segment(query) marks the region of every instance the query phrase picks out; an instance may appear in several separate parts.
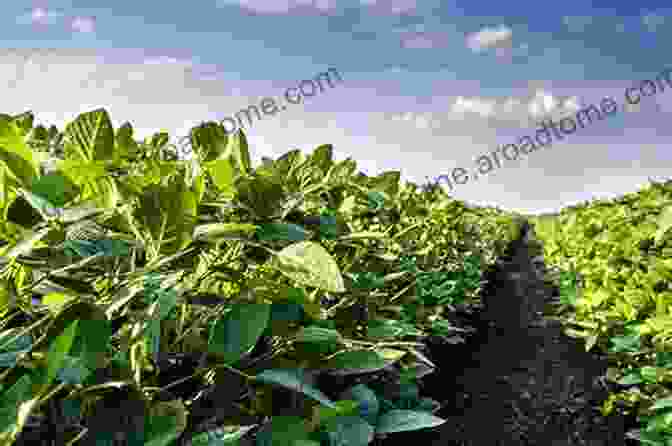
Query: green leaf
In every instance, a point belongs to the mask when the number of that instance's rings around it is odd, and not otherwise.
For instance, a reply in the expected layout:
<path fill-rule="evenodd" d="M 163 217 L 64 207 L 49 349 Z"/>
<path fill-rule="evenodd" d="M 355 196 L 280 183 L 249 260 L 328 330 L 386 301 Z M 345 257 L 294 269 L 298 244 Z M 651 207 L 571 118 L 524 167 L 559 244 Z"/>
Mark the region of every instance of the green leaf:
<path fill-rule="evenodd" d="M 259 225 L 260 226 L 257 231 L 257 236 L 260 241 L 278 240 L 301 241 L 306 240 L 309 236 L 309 232 L 300 226 L 295 224 L 273 223 Z"/>
<path fill-rule="evenodd" d="M 256 380 L 270 384 L 275 384 L 302 393 L 328 407 L 335 408 L 336 406 L 328 397 L 305 381 L 301 370 L 293 369 L 273 369 L 266 370 L 256 376 Z"/>
<path fill-rule="evenodd" d="M 233 432 L 220 431 L 212 431 L 200 433 L 192 437 L 192 446 L 240 446 L 240 439 L 255 426 L 238 426 L 237 430 Z"/>
<path fill-rule="evenodd" d="M 641 376 L 638 372 L 634 372 L 624 376 L 618 381 L 618 384 L 625 385 L 630 385 L 639 384 L 645 381 L 643 379 Z"/>
<path fill-rule="evenodd" d="M 330 254 L 319 244 L 307 241 L 298 243 L 288 246 L 281 251 L 271 260 L 271 266 L 277 269 L 284 275 L 302 285 L 306 285 L 337 293 L 345 291 L 344 283 L 338 265 Z"/>
<path fill-rule="evenodd" d="M 79 321 L 78 330 L 78 335 L 72 347 L 71 356 L 81 359 L 83 365 L 92 370 L 104 367 L 107 349 L 111 341 L 112 331 L 110 320 L 102 320 L 84 319 Z"/>
<path fill-rule="evenodd" d="M 129 122 L 125 122 L 118 130 L 115 139 L 115 149 L 118 154 L 123 157 L 133 157 L 137 155 L 139 151 L 138 143 L 133 138 L 133 127 Z"/>
<path fill-rule="evenodd" d="M 650 410 L 656 410 L 668 408 L 672 408 L 672 396 L 660 399 L 658 399 L 650 408 Z"/>
<path fill-rule="evenodd" d="M 26 136 L 30 132 L 33 127 L 34 119 L 34 115 L 32 111 L 26 111 L 26 112 L 13 116 L 13 120 L 17 125 L 22 136 Z"/>
<path fill-rule="evenodd" d="M 330 144 L 321 145 L 314 150 L 310 158 L 310 163 L 315 166 L 321 169 L 325 176 L 333 163 L 333 146 Z"/>
<path fill-rule="evenodd" d="M 342 375 L 368 373 L 380 370 L 390 365 L 393 361 L 389 362 L 385 361 L 377 352 L 368 350 L 356 350 L 352 351 L 346 351 L 335 355 L 328 360 L 324 366 L 324 368 L 333 374 Z"/>
<path fill-rule="evenodd" d="M 92 373 L 92 369 L 87 367 L 82 358 L 68 355 L 64 359 L 63 363 L 56 376 L 63 382 L 72 385 L 76 385 L 84 383 L 87 377 L 89 377 Z"/>
<path fill-rule="evenodd" d="M 640 374 L 645 381 L 649 383 L 656 383 L 657 381 L 657 369 L 654 367 L 649 366 L 645 366 L 641 368 L 640 369 Z"/>
<path fill-rule="evenodd" d="M 204 164 L 205 169 L 210 175 L 217 189 L 224 194 L 224 197 L 231 198 L 235 195 L 234 178 L 234 170 L 229 160 L 225 159 L 218 159 L 211 161 Z"/>
<path fill-rule="evenodd" d="M 106 161 L 90 161 L 86 159 L 67 159 L 58 162 L 58 168 L 68 179 L 78 186 L 83 186 L 94 182 L 102 178 L 108 177 L 107 166 Z"/>
<path fill-rule="evenodd" d="M 368 422 L 373 425 L 377 425 L 377 420 L 380 410 L 380 406 L 376 393 L 364 384 L 357 384 L 343 392 L 339 397 L 340 400 L 350 400 L 358 402 L 359 415 Z"/>
<path fill-rule="evenodd" d="M 330 446 L 366 446 L 373 441 L 374 433 L 374 428 L 361 417 L 353 416 L 339 416 L 328 421 L 326 426 L 330 442 Z"/>
<path fill-rule="evenodd" d="M 263 426 L 261 430 L 257 433 L 256 446 L 297 446 L 299 440 L 308 440 L 308 432 L 304 420 L 296 416 L 274 416 L 269 423 Z"/>
<path fill-rule="evenodd" d="M 13 259 L 19 256 L 28 254 L 41 239 L 45 237 L 51 230 L 50 228 L 44 228 L 37 232 L 32 234 L 27 238 L 21 241 L 17 244 L 7 253 L 6 257 Z"/>
<path fill-rule="evenodd" d="M 252 224 L 224 223 L 212 223 L 195 226 L 193 236 L 195 240 L 208 241 L 214 241 L 229 238 L 243 238 L 255 233 L 257 226 Z"/>
<path fill-rule="evenodd" d="M 79 320 L 75 320 L 65 329 L 63 333 L 54 340 L 49 349 L 48 360 L 48 364 L 46 380 L 44 384 L 45 388 L 50 384 L 56 376 L 57 372 L 63 367 L 68 354 L 74 341 L 77 331 Z"/>
<path fill-rule="evenodd" d="M 349 274 L 353 281 L 353 288 L 368 290 L 385 287 L 384 277 L 379 273 L 370 272 L 366 271 L 368 272 L 353 273 Z"/>
<path fill-rule="evenodd" d="M 38 165 L 34 158 L 31 150 L 24 141 L 20 128 L 16 122 L 0 119 L 0 161 L 4 162 L 14 176 L 21 182 L 24 187 L 29 187 L 33 180 L 39 173 Z"/>
<path fill-rule="evenodd" d="M 82 113 L 72 122 L 67 125 L 64 134 L 64 147 L 66 159 L 94 161 L 107 160 L 113 159 L 114 151 L 114 132 L 111 120 L 106 110 L 101 108 L 88 112 Z"/>
<path fill-rule="evenodd" d="M 334 408 L 322 406 L 317 406 L 315 409 L 315 415 L 320 425 L 333 418 L 344 415 L 351 415 L 356 416 L 359 411 L 359 403 L 352 400 L 342 400 L 334 402 L 335 406 Z"/>
<path fill-rule="evenodd" d="M 285 200 L 285 194 L 282 180 L 278 177 L 266 175 L 256 175 L 253 177 L 238 177 L 235 182 L 238 201 L 252 210 L 259 218 L 270 218 L 280 210 L 282 205 Z"/>
<path fill-rule="evenodd" d="M 150 416 L 145 417 L 145 438 L 150 439 L 143 444 L 146 446 L 167 446 L 173 443 L 176 438 L 182 434 L 186 427 L 186 410 L 181 400 L 175 400 L 173 401 L 165 401 L 155 402 L 150 411 Z"/>
<path fill-rule="evenodd" d="M 33 180 L 31 187 L 31 192 L 36 195 L 41 197 L 52 204 L 52 206 L 63 207 L 66 202 L 66 191 L 73 186 L 71 186 L 63 175 L 57 173 L 53 173 L 48 175 L 37 177 Z"/>
<path fill-rule="evenodd" d="M 32 346 L 32 339 L 30 335 L 24 334 L 11 343 L 5 346 L 4 344 L 9 340 L 15 336 L 19 329 L 10 329 L 0 334 L 0 355 L 0 368 L 10 368 L 16 365 L 19 356 L 24 353 L 30 350 Z"/>
<path fill-rule="evenodd" d="M 0 402 L 0 434 L 11 432 L 16 426 L 18 416 L 19 406 L 24 402 L 29 400 L 32 395 L 32 381 L 30 375 L 26 374 L 18 379 L 12 386 L 1 395 Z"/>
<path fill-rule="evenodd" d="M 146 287 L 145 294 L 148 302 L 151 302 L 150 313 L 159 320 L 166 319 L 171 312 L 177 305 L 177 291 L 172 288 L 147 289 L 147 284 Z"/>
<path fill-rule="evenodd" d="M 62 212 L 50 202 L 44 198 L 29 191 L 21 189 L 23 190 L 19 190 L 19 194 L 45 219 L 59 215 Z"/>
<path fill-rule="evenodd" d="M 52 311 L 56 312 L 64 305 L 76 297 L 62 293 L 50 293 L 44 296 L 41 303 L 46 306 Z"/>
<path fill-rule="evenodd" d="M 368 192 L 367 196 L 368 200 L 368 206 L 370 210 L 376 211 L 382 209 L 384 205 L 385 201 L 385 195 L 380 192 L 372 191 L 373 192 Z"/>
<path fill-rule="evenodd" d="M 447 421 L 425 412 L 406 410 L 392 410 L 383 414 L 379 417 L 376 429 L 376 434 L 391 433 L 417 430 L 421 429 L 434 427 L 442 424 Z"/>
<path fill-rule="evenodd" d="M 241 359 L 244 353 L 253 347 L 266 328 L 269 322 L 271 305 L 267 304 L 235 304 L 230 312 L 220 319 L 212 326 L 208 343 L 208 348 L 214 353 L 222 355 L 225 362 L 233 363 Z"/>
<path fill-rule="evenodd" d="M 433 413 L 437 411 L 441 408 L 441 403 L 433 399 L 429 398 L 421 398 L 418 403 L 417 409 L 423 411 Z"/>
<path fill-rule="evenodd" d="M 301 304 L 290 300 L 282 302 L 273 302 L 271 305 L 271 321 L 292 322 L 300 321 L 303 315 L 303 308 Z"/>
<path fill-rule="evenodd" d="M 336 343 L 340 341 L 341 337 L 340 333 L 336 330 L 314 326 L 310 326 L 306 327 L 303 327 L 297 335 L 296 340 L 297 342 L 314 343 Z"/>
<path fill-rule="evenodd" d="M 656 224 L 658 228 L 655 234 L 654 239 L 656 243 L 659 243 L 665 234 L 672 226 L 672 207 L 666 207 L 661 213 Z"/>

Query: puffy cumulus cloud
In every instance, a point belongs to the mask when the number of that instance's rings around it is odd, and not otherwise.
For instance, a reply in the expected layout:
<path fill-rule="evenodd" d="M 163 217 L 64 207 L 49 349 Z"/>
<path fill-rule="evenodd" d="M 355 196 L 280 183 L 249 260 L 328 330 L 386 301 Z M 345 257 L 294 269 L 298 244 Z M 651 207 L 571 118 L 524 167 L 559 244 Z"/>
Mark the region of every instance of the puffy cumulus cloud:
<path fill-rule="evenodd" d="M 537 90 L 532 94 L 525 97 L 492 98 L 484 97 L 469 97 L 459 96 L 454 99 L 447 112 L 427 112 L 423 113 L 411 112 L 394 113 L 388 116 L 391 121 L 400 122 L 405 122 L 416 128 L 438 130 L 445 126 L 452 129 L 469 127 L 469 131 L 494 125 L 535 125 L 543 119 L 558 119 L 574 114 L 583 107 L 577 97 L 555 96 L 542 90 Z M 472 128 L 464 125 L 468 123 L 473 124 Z"/>
<path fill-rule="evenodd" d="M 393 14 L 391 15 L 407 14 L 415 12 L 417 8 L 417 4 L 416 0 L 360 0 L 360 2 L 363 6 L 368 7 L 371 11 L 384 14 Z"/>
<path fill-rule="evenodd" d="M 95 17 L 73 16 L 69 16 L 63 12 L 37 7 L 17 17 L 16 24 L 39 26 L 51 26 L 59 24 L 66 21 L 72 31 L 87 33 L 92 33 L 95 29 Z"/>
<path fill-rule="evenodd" d="M 468 48 L 477 53 L 494 48 L 504 48 L 511 47 L 512 41 L 512 29 L 504 25 L 500 25 L 499 27 L 486 27 L 477 32 L 471 33 L 466 36 L 466 43 Z"/>
<path fill-rule="evenodd" d="M 72 30 L 83 33 L 89 33 L 94 32 L 96 23 L 95 18 L 91 17 L 74 17 L 71 21 L 70 25 Z"/>
<path fill-rule="evenodd" d="M 57 23 L 65 14 L 63 13 L 38 7 L 17 17 L 16 24 L 29 25 L 52 25 Z"/>
<path fill-rule="evenodd" d="M 328 12 L 336 9 L 336 0 L 217 0 L 217 5 L 221 7 L 228 6 L 238 6 L 243 9 L 252 12 L 260 14 L 287 14 L 297 9 L 301 9 L 306 10 L 311 9 L 318 12 Z"/>

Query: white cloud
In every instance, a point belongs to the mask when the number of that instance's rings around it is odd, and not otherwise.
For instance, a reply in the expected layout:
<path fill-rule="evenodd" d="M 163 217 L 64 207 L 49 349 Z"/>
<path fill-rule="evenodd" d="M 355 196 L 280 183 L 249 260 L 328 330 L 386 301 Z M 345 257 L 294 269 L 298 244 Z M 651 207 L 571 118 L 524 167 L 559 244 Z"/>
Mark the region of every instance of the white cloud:
<path fill-rule="evenodd" d="M 187 62 L 158 65 L 148 65 L 141 62 L 111 63 L 96 50 L 54 50 L 2 49 L 0 53 L 0 88 L 3 92 L 2 113 L 16 114 L 31 110 L 35 113 L 38 121 L 48 125 L 55 124 L 62 130 L 65 124 L 76 117 L 80 113 L 102 107 L 109 111 L 116 128 L 126 121 L 130 121 L 142 136 L 148 136 L 162 128 L 168 130 L 171 135 L 176 135 L 175 130 L 182 129 L 187 118 L 202 120 L 212 119 L 213 112 L 225 108 L 239 109 L 238 104 L 220 92 L 221 88 L 205 85 L 184 68 Z"/>
<path fill-rule="evenodd" d="M 404 112 L 389 115 L 388 120 L 409 123 L 414 127 L 421 129 L 447 128 L 453 126 L 457 126 L 464 129 L 467 122 L 474 124 L 474 128 L 488 127 L 496 124 L 535 125 L 543 119 L 558 119 L 575 113 L 582 108 L 578 97 L 554 96 L 540 88 L 525 97 L 508 97 L 504 99 L 484 97 L 469 97 L 459 96 L 455 98 L 447 112 L 441 113 Z"/>
<path fill-rule="evenodd" d="M 378 11 L 384 12 L 397 15 L 412 12 L 417 9 L 417 4 L 416 0 L 359 0 L 362 5 L 370 8 L 374 8 Z"/>
<path fill-rule="evenodd" d="M 447 35 L 440 33 L 413 33 L 406 36 L 402 37 L 401 41 L 403 48 L 421 49 L 425 49 L 446 46 L 448 41 Z"/>
<path fill-rule="evenodd" d="M 22 15 L 17 18 L 17 24 L 26 24 L 51 25 L 57 23 L 58 19 L 64 16 L 64 14 L 60 12 L 53 11 L 38 7 L 33 9 L 30 13 L 26 13 Z"/>
<path fill-rule="evenodd" d="M 293 9 L 302 7 L 314 9 L 318 11 L 329 11 L 336 8 L 336 0 L 246 0 L 217 0 L 217 5 L 221 7 L 228 6 L 238 6 L 243 9 L 263 14 L 287 14 Z"/>
<path fill-rule="evenodd" d="M 95 29 L 95 19 L 92 17 L 75 17 L 71 23 L 71 28 L 75 31 L 85 33 L 92 33 Z"/>
<path fill-rule="evenodd" d="M 498 28 L 490 27 L 486 27 L 479 31 L 466 36 L 466 44 L 473 52 L 480 52 L 492 48 L 499 48 L 511 45 L 512 31 L 509 27 L 501 24 Z"/>

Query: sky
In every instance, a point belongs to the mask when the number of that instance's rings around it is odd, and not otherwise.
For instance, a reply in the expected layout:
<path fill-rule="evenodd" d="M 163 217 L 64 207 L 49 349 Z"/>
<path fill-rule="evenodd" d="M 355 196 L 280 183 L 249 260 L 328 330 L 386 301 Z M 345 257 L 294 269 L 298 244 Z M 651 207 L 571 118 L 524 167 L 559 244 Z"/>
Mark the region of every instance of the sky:
<path fill-rule="evenodd" d="M 0 113 L 16 114 L 31 110 L 40 124 L 63 127 L 78 114 L 103 107 L 110 113 L 115 129 L 127 121 L 134 126 L 138 139 L 167 130 L 174 141 L 205 120 L 223 121 L 225 128 L 242 127 L 249 141 L 253 159 L 276 158 L 294 148 L 309 153 L 321 144 L 333 144 L 336 161 L 351 157 L 368 176 L 398 169 L 403 179 L 421 184 L 437 178 L 451 196 L 468 202 L 528 213 L 543 213 L 588 200 L 616 197 L 639 189 L 650 181 L 668 178 L 672 160 L 672 58 L 667 42 L 672 41 L 672 9 L 667 2 L 564 1 L 560 2 L 487 2 L 479 0 L 202 0 L 197 2 L 72 0 L 68 1 L 4 1 L 0 22 Z M 537 137 L 545 121 L 561 126 L 547 144 Z M 254 105 L 263 113 L 249 120 L 238 112 Z"/>

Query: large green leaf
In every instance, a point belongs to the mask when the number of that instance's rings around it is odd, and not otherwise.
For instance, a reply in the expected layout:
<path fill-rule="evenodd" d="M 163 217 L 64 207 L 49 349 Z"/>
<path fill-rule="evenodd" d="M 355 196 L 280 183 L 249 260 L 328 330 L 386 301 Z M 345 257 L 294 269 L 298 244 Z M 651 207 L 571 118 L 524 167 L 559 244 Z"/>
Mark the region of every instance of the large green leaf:
<path fill-rule="evenodd" d="M 316 148 L 313 152 L 310 158 L 310 163 L 317 167 L 321 170 L 323 175 L 326 175 L 333 163 L 333 146 L 330 144 L 325 144 Z"/>
<path fill-rule="evenodd" d="M 303 327 L 296 336 L 296 342 L 315 343 L 336 343 L 340 341 L 341 337 L 340 333 L 336 330 L 314 326 L 310 326 L 306 327 Z"/>
<path fill-rule="evenodd" d="M 273 369 L 266 370 L 256 376 L 256 380 L 266 383 L 278 385 L 304 394 L 326 406 L 332 408 L 336 408 L 336 405 L 325 395 L 320 391 L 305 381 L 302 369 Z"/>
<path fill-rule="evenodd" d="M 44 384 L 45 389 L 53 380 L 56 376 L 58 371 L 65 365 L 66 358 L 77 334 L 77 327 L 80 320 L 75 320 L 65 329 L 63 333 L 54 340 L 49 349 L 48 357 L 48 363 L 46 381 Z"/>
<path fill-rule="evenodd" d="M 299 284 L 310 286 L 337 293 L 345 291 L 343 279 L 337 264 L 331 255 L 320 245 L 313 242 L 307 241 L 291 245 L 283 249 L 271 260 L 271 265 L 277 269 L 284 275 L 294 280 Z"/>
<path fill-rule="evenodd" d="M 64 134 L 64 146 L 66 158 L 71 159 L 79 159 L 91 161 L 109 160 L 113 159 L 114 153 L 114 131 L 112 123 L 108 114 L 105 109 L 100 108 L 92 111 L 80 114 L 76 119 L 67 125 Z"/>
<path fill-rule="evenodd" d="M 229 160 L 225 159 L 217 159 L 212 161 L 205 163 L 204 167 L 210 175 L 217 189 L 223 194 L 225 198 L 231 198 L 235 195 L 234 180 L 234 170 Z"/>
<path fill-rule="evenodd" d="M 38 165 L 33 156 L 31 149 L 27 146 L 21 133 L 20 127 L 15 122 L 0 119 L 0 160 L 6 164 L 10 171 L 25 187 L 29 187 L 32 182 L 34 177 L 39 173 Z"/>
<path fill-rule="evenodd" d="M 266 328 L 269 322 L 271 305 L 267 304 L 241 304 L 233 305 L 233 309 L 212 326 L 208 343 L 209 350 L 216 354 L 222 355 L 225 362 L 233 363 L 241 359 L 244 353 L 253 347 Z"/>
<path fill-rule="evenodd" d="M 256 175 L 253 177 L 240 177 L 235 180 L 235 185 L 237 190 L 238 200 L 245 206 L 254 211 L 257 217 L 262 218 L 270 218 L 280 210 L 285 198 L 282 181 L 279 177 L 264 175 Z"/>
<path fill-rule="evenodd" d="M 342 375 L 368 373 L 380 370 L 390 365 L 393 361 L 386 361 L 381 355 L 374 351 L 368 350 L 354 350 L 339 353 L 330 358 L 323 366 L 323 368 L 333 374 Z"/>
<path fill-rule="evenodd" d="M 1 395 L 0 400 L 0 434 L 6 434 L 13 431 L 16 426 L 18 415 L 20 405 L 30 399 L 32 394 L 32 380 L 29 374 L 25 374 L 18 379 L 14 384 Z"/>
<path fill-rule="evenodd" d="M 251 173 L 251 160 L 247 140 L 241 128 L 240 130 L 233 134 L 227 137 L 225 152 L 220 157 L 228 158 L 230 160 L 237 170 L 238 174 L 245 175 Z"/>
<path fill-rule="evenodd" d="M 406 410 L 390 410 L 379 417 L 376 429 L 376 434 L 383 434 L 417 430 L 439 426 L 447 421 L 425 412 Z"/>
<path fill-rule="evenodd" d="M 106 320 L 79 320 L 78 335 L 72 347 L 71 356 L 79 357 L 87 368 L 94 370 L 104 366 L 107 349 L 111 341 L 112 334 L 110 321 Z"/>
<path fill-rule="evenodd" d="M 190 132 L 190 138 L 193 149 L 199 154 L 202 161 L 207 163 L 218 158 L 225 153 L 228 137 L 225 127 L 216 122 L 211 121 L 202 123 L 196 127 L 192 128 Z"/>
<path fill-rule="evenodd" d="M 193 236 L 194 240 L 207 241 L 215 241 L 221 239 L 231 238 L 235 239 L 248 236 L 256 231 L 257 225 L 238 223 L 212 223 L 195 226 Z"/>
<path fill-rule="evenodd" d="M 36 195 L 40 196 L 54 205 L 58 207 L 63 207 L 68 199 L 74 198 L 74 184 L 70 183 L 64 175 L 57 173 L 53 173 L 51 174 L 35 178 L 31 186 L 31 192 Z"/>
<path fill-rule="evenodd" d="M 74 159 L 59 160 L 58 167 L 68 179 L 78 186 L 82 186 L 93 183 L 102 178 L 108 177 L 107 166 L 106 161 L 94 161 Z"/>

